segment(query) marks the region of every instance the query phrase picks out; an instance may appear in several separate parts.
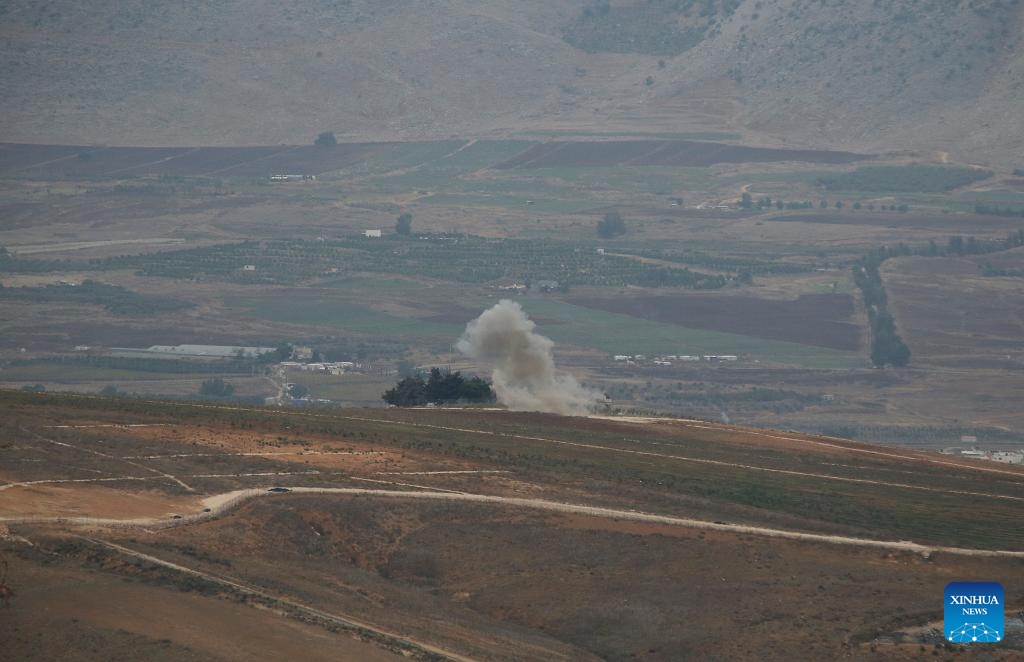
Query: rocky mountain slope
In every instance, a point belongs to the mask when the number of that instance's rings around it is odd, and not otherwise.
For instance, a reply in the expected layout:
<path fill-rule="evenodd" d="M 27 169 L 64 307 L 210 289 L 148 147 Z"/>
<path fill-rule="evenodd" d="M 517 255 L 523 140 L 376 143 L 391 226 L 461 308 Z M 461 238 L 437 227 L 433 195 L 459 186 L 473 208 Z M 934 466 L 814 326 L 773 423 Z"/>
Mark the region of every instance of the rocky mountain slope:
<path fill-rule="evenodd" d="M 948 152 L 952 158 L 1004 167 L 1020 165 L 1024 130 L 1024 50 L 1020 47 L 1024 6 L 1019 0 L 875 0 L 855 4 L 838 0 L 618 0 L 614 2 L 569 0 L 436 0 L 414 3 L 391 0 L 317 0 L 196 3 L 91 2 L 13 0 L 0 6 L 0 98 L 5 119 L 0 140 L 164 145 L 308 143 L 319 131 L 332 130 L 342 139 L 394 139 L 498 134 L 525 130 L 656 131 L 737 130 L 752 142 L 852 149 Z"/>

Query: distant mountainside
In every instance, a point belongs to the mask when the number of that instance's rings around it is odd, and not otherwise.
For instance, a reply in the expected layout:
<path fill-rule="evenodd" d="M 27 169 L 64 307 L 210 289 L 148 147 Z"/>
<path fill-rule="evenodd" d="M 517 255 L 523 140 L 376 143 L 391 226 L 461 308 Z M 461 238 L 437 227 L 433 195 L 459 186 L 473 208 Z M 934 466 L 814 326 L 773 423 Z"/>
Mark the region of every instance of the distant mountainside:
<path fill-rule="evenodd" d="M 349 141 L 499 134 L 529 130 L 642 131 L 736 131 L 754 143 L 877 151 L 909 150 L 1001 167 L 1024 166 L 1024 48 L 1024 4 L 1019 0 L 775 0 L 619 0 L 614 2 L 569 0 L 432 0 L 424 3 L 399 0 L 227 0 L 215 3 L 151 3 L 140 0 L 91 2 L 11 0 L 0 5 L 0 103 L 5 119 L 0 129 L 1 141 L 159 145 L 306 143 L 327 129 Z"/>

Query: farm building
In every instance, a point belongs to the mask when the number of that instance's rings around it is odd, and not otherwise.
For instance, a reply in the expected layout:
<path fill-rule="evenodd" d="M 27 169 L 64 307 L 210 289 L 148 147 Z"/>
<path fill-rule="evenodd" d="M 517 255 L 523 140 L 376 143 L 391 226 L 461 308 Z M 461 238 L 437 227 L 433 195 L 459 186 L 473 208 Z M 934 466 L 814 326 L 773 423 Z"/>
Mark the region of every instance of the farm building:
<path fill-rule="evenodd" d="M 181 344 L 174 346 L 155 345 L 148 348 L 112 348 L 113 353 L 123 356 L 154 356 L 158 357 L 207 358 L 232 358 L 241 355 L 246 358 L 250 358 L 276 350 L 272 347 L 234 346 Z"/>
<path fill-rule="evenodd" d="M 533 283 L 533 289 L 535 289 L 543 292 L 557 290 L 559 287 L 559 282 L 555 280 L 540 280 Z"/>
<path fill-rule="evenodd" d="M 1024 452 L 1004 451 L 995 451 L 990 455 L 993 461 L 1011 464 L 1024 464 Z"/>
<path fill-rule="evenodd" d="M 368 229 L 364 231 L 364 236 L 368 238 L 382 238 L 382 231 L 379 229 Z"/>

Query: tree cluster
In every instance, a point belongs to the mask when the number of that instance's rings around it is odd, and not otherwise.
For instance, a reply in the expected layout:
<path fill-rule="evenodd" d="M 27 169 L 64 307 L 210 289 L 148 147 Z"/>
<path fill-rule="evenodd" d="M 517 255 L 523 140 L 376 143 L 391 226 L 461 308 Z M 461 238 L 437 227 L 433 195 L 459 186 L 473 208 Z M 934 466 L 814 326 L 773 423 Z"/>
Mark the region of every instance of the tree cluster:
<path fill-rule="evenodd" d="M 1019 217 L 1024 218 L 1024 209 L 1017 209 L 1010 207 L 1000 207 L 996 205 L 992 205 L 981 203 L 975 204 L 975 213 L 982 215 L 991 215 L 1009 217 Z"/>
<path fill-rule="evenodd" d="M 475 402 L 491 402 L 495 400 L 495 395 L 489 383 L 478 377 L 464 378 L 460 372 L 446 373 L 435 367 L 431 369 L 427 380 L 417 374 L 400 380 L 395 386 L 384 393 L 381 397 L 389 404 L 403 407 L 424 405 L 428 403 Z"/>
<path fill-rule="evenodd" d="M 321 147 L 331 147 L 337 145 L 337 140 L 334 132 L 323 132 L 318 135 L 314 142 L 315 145 Z"/>
<path fill-rule="evenodd" d="M 411 234 L 411 229 L 413 217 L 411 213 L 403 213 L 397 217 L 395 229 L 396 233 L 400 235 L 407 235 Z"/>
<path fill-rule="evenodd" d="M 880 257 L 877 252 L 864 258 L 854 266 L 853 273 L 855 282 L 862 292 L 869 317 L 871 337 L 871 360 L 874 365 L 880 367 L 887 365 L 904 366 L 909 363 L 911 352 L 897 332 L 894 320 L 887 308 L 887 297 L 879 271 L 879 267 L 884 257 Z"/>
<path fill-rule="evenodd" d="M 199 395 L 203 397 L 230 397 L 235 392 L 235 387 L 218 376 L 204 381 L 201 385 L 199 391 Z"/>
<path fill-rule="evenodd" d="M 626 228 L 625 221 L 619 213 L 615 212 L 611 212 L 606 214 L 597 224 L 598 235 L 603 238 L 612 238 L 622 235 L 626 233 Z"/>

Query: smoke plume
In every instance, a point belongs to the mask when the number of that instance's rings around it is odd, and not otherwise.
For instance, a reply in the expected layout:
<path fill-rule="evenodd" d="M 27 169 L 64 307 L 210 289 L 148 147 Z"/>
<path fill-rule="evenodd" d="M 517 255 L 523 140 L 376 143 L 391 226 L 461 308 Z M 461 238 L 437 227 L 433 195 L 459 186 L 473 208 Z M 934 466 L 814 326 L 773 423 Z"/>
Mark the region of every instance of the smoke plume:
<path fill-rule="evenodd" d="M 534 332 L 535 323 L 528 318 L 518 303 L 508 300 L 502 300 L 468 324 L 464 333 L 456 345 L 459 351 L 468 356 L 493 365 L 492 382 L 499 401 L 511 410 L 548 412 L 569 415 L 582 415 L 593 411 L 604 396 L 599 392 L 583 387 L 570 375 L 556 373 L 552 354 L 553 340 Z"/>

